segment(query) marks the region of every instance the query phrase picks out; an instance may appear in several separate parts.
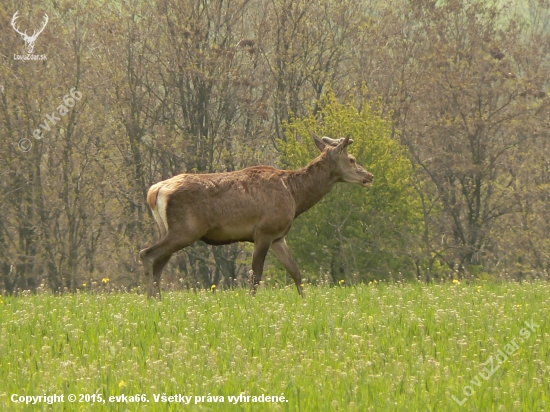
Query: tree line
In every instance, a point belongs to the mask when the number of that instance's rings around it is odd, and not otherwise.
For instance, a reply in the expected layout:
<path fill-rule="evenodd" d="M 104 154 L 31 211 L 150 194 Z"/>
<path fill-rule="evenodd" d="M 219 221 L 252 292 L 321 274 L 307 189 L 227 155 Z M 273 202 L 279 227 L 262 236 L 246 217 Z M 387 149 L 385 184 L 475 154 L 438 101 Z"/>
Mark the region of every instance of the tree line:
<path fill-rule="evenodd" d="M 342 187 L 297 221 L 290 240 L 309 281 L 334 283 L 416 278 L 427 281 L 456 277 L 524 279 L 547 276 L 550 227 L 548 139 L 549 135 L 550 1 L 400 0 L 359 2 L 351 0 L 195 0 L 125 1 L 55 1 L 0 5 L 0 232 L 0 289 L 8 293 L 42 287 L 57 291 L 84 289 L 97 284 L 133 288 L 140 283 L 139 249 L 154 242 L 158 235 L 145 200 L 149 185 L 177 174 L 228 171 L 259 164 L 298 168 L 314 156 L 307 131 L 339 137 L 352 132 L 361 163 L 375 172 L 375 184 L 370 192 Z M 218 247 L 197 244 L 174 256 L 164 275 L 173 288 L 233 287 L 247 283 L 251 247 L 236 244 Z M 47 58 L 24 60 L 13 56 L 26 54 L 25 43 L 10 23 L 18 10 L 18 28 L 29 33 L 42 26 L 45 13 L 50 19 L 35 41 L 34 53 Z M 284 285 L 288 280 L 278 265 L 269 263 L 267 282 Z"/>

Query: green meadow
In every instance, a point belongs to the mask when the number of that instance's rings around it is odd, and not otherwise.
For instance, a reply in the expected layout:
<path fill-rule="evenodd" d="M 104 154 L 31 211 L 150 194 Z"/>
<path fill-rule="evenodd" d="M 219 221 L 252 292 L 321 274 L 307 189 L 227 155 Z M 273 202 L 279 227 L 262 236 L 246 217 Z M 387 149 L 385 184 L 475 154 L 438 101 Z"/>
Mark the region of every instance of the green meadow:
<path fill-rule="evenodd" d="M 261 289 L 255 298 L 242 289 L 215 292 L 167 292 L 159 302 L 134 293 L 80 293 L 57 296 L 46 293 L 23 296 L 2 296 L 0 304 L 0 405 L 2 410 L 78 410 L 303 411 L 540 411 L 550 409 L 550 344 L 548 324 L 550 309 L 550 284 L 545 282 L 424 285 L 426 284 L 374 284 L 351 287 L 308 287 L 306 299 L 301 299 L 293 288 Z"/>

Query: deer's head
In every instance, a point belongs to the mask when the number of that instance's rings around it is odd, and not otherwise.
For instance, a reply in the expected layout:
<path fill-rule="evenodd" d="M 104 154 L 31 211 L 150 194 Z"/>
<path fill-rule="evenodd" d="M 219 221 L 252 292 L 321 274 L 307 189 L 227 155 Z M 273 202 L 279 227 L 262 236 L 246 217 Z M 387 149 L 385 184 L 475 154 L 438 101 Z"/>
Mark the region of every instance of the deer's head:
<path fill-rule="evenodd" d="M 321 151 L 328 151 L 327 155 L 331 161 L 331 167 L 333 171 L 338 177 L 339 182 L 355 183 L 367 187 L 371 185 L 374 179 L 373 174 L 369 172 L 359 165 L 354 157 L 347 152 L 347 147 L 354 142 L 349 136 L 336 140 L 325 136 L 321 138 L 313 133 L 311 134 L 317 146 Z"/>
<path fill-rule="evenodd" d="M 13 17 L 11 23 L 15 31 L 21 35 L 26 44 L 25 49 L 28 54 L 32 54 L 35 44 L 37 38 L 39 34 L 43 31 L 47 24 L 49 20 L 49 18 L 47 14 L 44 15 L 44 22 L 40 30 L 34 32 L 31 36 L 27 35 L 27 32 L 21 32 L 17 26 L 16 21 L 18 17 L 18 12 L 17 10 Z"/>

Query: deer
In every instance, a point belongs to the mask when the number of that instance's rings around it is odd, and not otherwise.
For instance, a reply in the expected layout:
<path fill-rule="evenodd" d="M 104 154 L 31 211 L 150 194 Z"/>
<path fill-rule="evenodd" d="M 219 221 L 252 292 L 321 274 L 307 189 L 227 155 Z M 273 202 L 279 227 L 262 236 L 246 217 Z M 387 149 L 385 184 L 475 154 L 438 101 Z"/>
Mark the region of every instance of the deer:
<path fill-rule="evenodd" d="M 286 238 L 295 219 L 319 202 L 338 182 L 353 183 L 368 188 L 373 182 L 374 176 L 357 163 L 356 159 L 347 152 L 347 147 L 354 142 L 350 137 L 335 139 L 326 136 L 322 138 L 311 132 L 316 146 L 322 153 L 306 166 L 298 170 L 283 170 L 268 166 L 252 166 L 238 171 L 203 174 L 180 174 L 151 186 L 146 197 L 160 234 L 160 240 L 152 246 L 141 250 L 139 254 L 148 283 L 148 297 L 160 297 L 160 280 L 163 269 L 174 253 L 200 240 L 210 245 L 221 245 L 239 242 L 252 242 L 254 246 L 252 261 L 252 278 L 250 293 L 255 295 L 262 276 L 265 258 L 270 249 L 292 277 L 300 295 L 304 297 L 301 273 L 291 254 Z"/>
<path fill-rule="evenodd" d="M 16 21 L 18 17 L 18 12 L 17 10 L 13 17 L 11 23 L 12 26 L 17 33 L 21 35 L 26 44 L 25 47 L 27 53 L 32 54 L 34 49 L 35 43 L 37 38 L 42 32 L 45 28 L 49 20 L 48 14 L 44 14 L 44 22 L 40 30 L 34 32 L 32 36 L 27 35 L 27 32 L 21 32 L 16 25 Z"/>

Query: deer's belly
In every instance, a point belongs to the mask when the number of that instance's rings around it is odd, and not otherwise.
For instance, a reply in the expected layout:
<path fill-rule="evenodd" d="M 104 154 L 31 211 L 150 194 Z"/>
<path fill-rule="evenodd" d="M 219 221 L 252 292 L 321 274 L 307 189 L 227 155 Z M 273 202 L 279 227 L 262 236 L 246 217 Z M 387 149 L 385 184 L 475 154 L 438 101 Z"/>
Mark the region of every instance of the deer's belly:
<path fill-rule="evenodd" d="M 253 242 L 253 237 L 254 225 L 248 225 L 238 225 L 211 229 L 200 239 L 208 244 L 215 245 L 219 245 L 245 241 Z"/>

